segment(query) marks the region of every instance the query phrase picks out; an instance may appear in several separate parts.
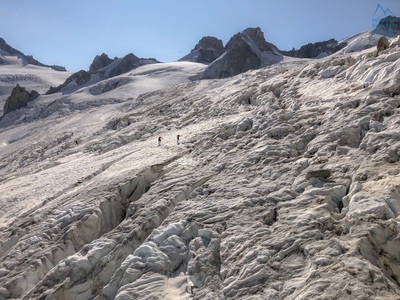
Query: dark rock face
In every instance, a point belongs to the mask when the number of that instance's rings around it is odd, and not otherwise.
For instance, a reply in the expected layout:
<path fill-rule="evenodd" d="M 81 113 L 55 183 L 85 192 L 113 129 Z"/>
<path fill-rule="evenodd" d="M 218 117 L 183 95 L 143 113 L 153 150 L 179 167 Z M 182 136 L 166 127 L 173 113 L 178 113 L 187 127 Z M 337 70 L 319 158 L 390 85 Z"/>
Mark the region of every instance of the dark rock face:
<path fill-rule="evenodd" d="M 206 36 L 208 37 L 203 37 L 191 52 L 196 52 L 197 50 L 198 54 L 196 60 L 197 62 L 204 63 L 208 64 L 212 62 L 224 53 L 225 49 L 224 49 L 222 41 L 214 37 Z"/>
<path fill-rule="evenodd" d="M 203 74 L 203 79 L 216 78 L 224 78 L 233 76 L 247 71 L 253 69 L 257 69 L 263 66 L 272 64 L 282 60 L 282 56 L 277 48 L 272 44 L 265 41 L 264 34 L 258 26 L 257 28 L 249 28 L 233 36 L 227 44 L 225 48 L 225 53 L 216 60 L 210 64 Z"/>
<path fill-rule="evenodd" d="M 340 43 L 334 39 L 331 39 L 326 41 L 314 43 L 309 43 L 303 46 L 298 50 L 293 49 L 290 51 L 281 51 L 282 54 L 288 56 L 302 58 L 315 58 L 321 55 L 327 56 L 332 54 L 340 50 L 346 46 L 346 43 Z"/>
<path fill-rule="evenodd" d="M 178 60 L 181 61 L 190 61 L 197 62 L 205 64 L 208 64 L 212 62 L 224 53 L 225 49 L 224 49 L 222 41 L 214 37 L 206 36 L 201 39 L 196 45 L 194 49 L 191 50 L 191 53 Z"/>
<path fill-rule="evenodd" d="M 219 63 L 212 66 L 216 69 L 209 68 L 204 72 L 203 78 L 225 78 L 233 76 L 244 72 L 252 69 L 256 69 L 260 67 L 261 63 L 261 59 L 257 54 L 253 52 L 250 46 L 244 43 L 238 45 L 233 49 L 226 52 L 222 58 L 215 63 Z"/>
<path fill-rule="evenodd" d="M 33 89 L 30 94 L 25 88 L 20 86 L 17 84 L 15 88 L 12 91 L 11 95 L 8 97 L 4 106 L 4 115 L 8 113 L 16 110 L 27 105 L 28 103 L 29 102 L 35 99 L 39 96 L 39 93 Z"/>
<path fill-rule="evenodd" d="M 221 40 L 216 38 L 217 37 L 206 36 L 201 39 L 192 51 L 203 49 L 207 49 L 211 48 L 218 52 L 221 55 L 224 51 L 224 49 L 223 44 Z"/>
<path fill-rule="evenodd" d="M 400 17 L 390 16 L 389 16 L 380 20 L 377 26 L 373 31 L 374 33 L 383 35 L 391 37 L 394 37 L 400 34 Z"/>
<path fill-rule="evenodd" d="M 96 56 L 93 61 L 89 68 L 89 72 L 92 73 L 96 72 L 96 71 L 105 67 L 114 61 L 117 58 L 111 59 L 109 58 L 107 54 L 104 53 L 99 56 L 99 55 Z"/>
<path fill-rule="evenodd" d="M 265 39 L 264 34 L 259 27 L 255 27 L 257 28 L 249 28 L 245 29 L 242 33 L 239 33 L 232 37 L 230 41 L 228 42 L 226 46 L 226 50 L 228 50 L 233 48 L 238 44 L 236 43 L 240 43 L 244 40 L 248 40 L 245 38 L 250 37 L 252 41 L 252 43 L 253 41 L 261 52 L 266 51 L 274 53 L 278 53 L 279 51 L 276 46 L 272 44 L 267 42 Z"/>
<path fill-rule="evenodd" d="M 21 52 L 8 45 L 4 39 L 0 38 L 0 49 L 7 52 L 8 53 L 12 55 L 15 55 L 19 54 L 20 55 L 24 55 Z"/>
<path fill-rule="evenodd" d="M 110 72 L 109 77 L 113 77 L 124 73 L 129 71 L 139 66 L 140 64 L 140 59 L 136 56 L 134 54 L 130 53 L 131 54 L 127 54 L 118 65 L 117 67 L 116 67 Z"/>
<path fill-rule="evenodd" d="M 51 66 L 47 65 L 41 63 L 35 59 L 30 55 L 25 55 L 21 52 L 15 49 L 6 43 L 4 39 L 0 38 L 0 49 L 4 51 L 5 51 L 11 55 L 16 55 L 20 56 L 25 59 L 28 64 L 30 64 L 44 67 L 48 67 L 58 71 L 66 71 L 65 67 L 54 65 Z"/>
<path fill-rule="evenodd" d="M 46 95 L 56 93 L 60 91 L 73 81 L 75 81 L 76 84 L 80 86 L 86 83 L 90 80 L 91 76 L 89 72 L 82 70 L 80 71 L 75 73 L 68 77 L 65 82 L 57 87 L 51 87 L 46 93 Z"/>

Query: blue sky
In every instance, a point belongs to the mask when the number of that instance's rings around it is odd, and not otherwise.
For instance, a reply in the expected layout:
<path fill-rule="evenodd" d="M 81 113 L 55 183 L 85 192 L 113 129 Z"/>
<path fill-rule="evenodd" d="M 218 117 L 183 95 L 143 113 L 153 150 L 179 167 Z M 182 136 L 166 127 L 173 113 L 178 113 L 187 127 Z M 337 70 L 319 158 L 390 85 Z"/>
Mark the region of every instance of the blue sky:
<path fill-rule="evenodd" d="M 339 40 L 373 28 L 374 19 L 384 17 L 384 10 L 390 10 L 395 16 L 400 16 L 400 0 L 278 0 L 153 0 L 79 0 L 0 0 L 0 37 L 5 39 L 8 44 L 27 55 L 32 55 L 42 63 L 66 66 L 68 71 L 88 70 L 94 56 L 106 53 L 111 58 L 120 57 L 130 53 L 143 58 L 152 57 L 164 62 L 174 61 L 189 53 L 203 36 L 214 36 L 222 40 L 225 45 L 233 35 L 249 27 L 260 27 L 267 41 L 272 43 L 283 50 L 297 49 L 304 44 L 326 40 L 332 38 Z M 378 4 L 383 8 L 376 11 Z"/>

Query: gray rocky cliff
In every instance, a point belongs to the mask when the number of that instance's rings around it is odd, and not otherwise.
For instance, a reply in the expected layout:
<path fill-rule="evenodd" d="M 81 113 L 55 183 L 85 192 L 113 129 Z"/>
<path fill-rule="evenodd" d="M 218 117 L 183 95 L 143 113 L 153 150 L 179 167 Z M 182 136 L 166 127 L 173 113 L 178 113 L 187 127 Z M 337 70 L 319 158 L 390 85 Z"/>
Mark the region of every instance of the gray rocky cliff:
<path fill-rule="evenodd" d="M 13 89 L 11 94 L 7 99 L 4 106 L 4 115 L 11 112 L 23 107 L 25 107 L 28 103 L 29 102 L 35 99 L 40 95 L 37 91 L 33 90 L 29 92 L 23 87 L 17 84 L 15 88 Z"/>
<path fill-rule="evenodd" d="M 124 56 L 124 57 L 118 65 L 114 68 L 113 68 L 109 74 L 109 77 L 113 77 L 122 74 L 131 70 L 139 66 L 141 61 L 138 57 L 131 53 L 128 54 Z"/>
<path fill-rule="evenodd" d="M 91 77 L 90 73 L 84 70 L 75 73 L 68 77 L 65 82 L 57 87 L 50 87 L 50 88 L 46 93 L 46 95 L 55 93 L 59 92 L 68 86 L 73 82 L 75 82 L 75 85 L 81 86 L 88 82 L 89 81 Z"/>
<path fill-rule="evenodd" d="M 191 50 L 191 53 L 178 60 L 181 61 L 190 61 L 202 63 L 207 64 L 211 63 L 224 53 L 225 49 L 224 50 L 223 42 L 215 37 L 205 36 L 196 44 L 195 48 Z"/>
<path fill-rule="evenodd" d="M 259 27 L 255 28 L 249 28 L 233 36 L 226 45 L 224 54 L 208 66 L 203 75 L 203 79 L 216 78 L 224 78 L 233 76 L 247 71 L 253 69 L 257 69 L 263 66 L 274 64 L 282 60 L 283 58 L 276 46 L 266 41 L 263 33 Z"/>
<path fill-rule="evenodd" d="M 346 46 L 346 43 L 340 43 L 334 39 L 331 39 L 326 41 L 313 43 L 309 43 L 301 47 L 297 50 L 293 49 L 289 51 L 281 51 L 282 54 L 287 56 L 301 58 L 312 58 L 323 57 L 328 56 L 342 49 Z"/>
<path fill-rule="evenodd" d="M 89 72 L 92 73 L 93 73 L 105 67 L 117 59 L 117 58 L 112 59 L 108 57 L 108 55 L 104 53 L 100 55 L 98 55 L 96 56 L 93 61 L 89 68 Z"/>

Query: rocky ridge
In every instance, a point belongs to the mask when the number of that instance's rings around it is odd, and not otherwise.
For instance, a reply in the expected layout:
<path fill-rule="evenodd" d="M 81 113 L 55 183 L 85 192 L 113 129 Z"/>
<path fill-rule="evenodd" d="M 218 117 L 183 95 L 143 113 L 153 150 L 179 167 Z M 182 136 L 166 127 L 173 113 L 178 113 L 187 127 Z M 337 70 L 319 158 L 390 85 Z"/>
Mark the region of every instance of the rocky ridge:
<path fill-rule="evenodd" d="M 39 95 L 38 91 L 33 90 L 29 92 L 23 87 L 21 87 L 17 84 L 15 88 L 12 90 L 11 94 L 7 99 L 4 106 L 4 115 L 11 112 L 23 107 L 25 107 L 28 103 L 28 102 L 32 101 L 37 98 Z"/>
<path fill-rule="evenodd" d="M 50 88 L 45 94 L 47 95 L 56 93 L 60 92 L 64 89 L 71 86 L 76 87 L 76 86 L 80 87 L 87 83 L 91 78 L 91 74 L 84 70 L 82 70 L 74 73 L 66 79 L 64 83 L 63 83 L 57 87 L 50 87 Z"/>
<path fill-rule="evenodd" d="M 279 51 L 284 55 L 292 57 L 303 58 L 315 58 L 328 56 L 333 54 L 344 48 L 348 44 L 344 43 L 340 43 L 334 39 L 331 39 L 326 41 L 307 44 L 301 47 L 297 50 L 294 49 L 289 51 Z"/>
<path fill-rule="evenodd" d="M 231 38 L 225 47 L 225 51 L 224 54 L 210 64 L 203 74 L 203 79 L 220 78 L 224 78 L 233 76 L 247 71 L 253 69 L 257 69 L 264 66 L 273 64 L 283 60 L 282 53 L 281 55 L 275 45 L 266 42 L 263 33 L 259 27 L 256 28 L 248 28 L 242 32 L 238 33 Z"/>
<path fill-rule="evenodd" d="M 96 56 L 91 64 L 89 68 L 89 73 L 94 73 L 99 70 L 105 67 L 110 64 L 118 58 L 116 56 L 114 59 L 110 59 L 107 54 L 103 53 L 104 54 L 98 55 Z"/>
<path fill-rule="evenodd" d="M 181 61 L 190 61 L 208 64 L 212 62 L 224 53 L 225 50 L 222 41 L 214 37 L 206 36 L 201 39 L 191 51 L 191 53 L 178 60 Z"/>

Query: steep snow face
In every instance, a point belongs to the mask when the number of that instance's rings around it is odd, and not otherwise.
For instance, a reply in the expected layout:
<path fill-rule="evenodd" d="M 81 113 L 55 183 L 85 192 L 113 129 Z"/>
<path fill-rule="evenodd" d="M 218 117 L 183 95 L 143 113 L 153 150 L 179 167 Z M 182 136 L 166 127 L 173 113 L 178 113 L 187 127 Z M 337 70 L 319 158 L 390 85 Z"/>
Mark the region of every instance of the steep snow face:
<path fill-rule="evenodd" d="M 373 29 L 368 31 L 360 33 L 348 38 L 343 39 L 340 43 L 345 43 L 348 45 L 338 52 L 342 53 L 349 53 L 362 51 L 370 48 L 376 46 L 379 40 L 379 39 L 382 35 L 374 33 Z"/>
<path fill-rule="evenodd" d="M 400 92 L 396 84 L 400 70 L 399 47 L 391 47 L 375 57 L 374 48 L 317 60 L 292 60 L 225 79 L 190 81 L 204 70 L 204 65 L 185 62 L 148 65 L 128 73 L 80 89 L 72 93 L 41 96 L 28 107 L 0 120 L 0 299 L 276 299 L 397 299 L 400 292 L 398 243 L 400 206 L 399 173 L 400 152 L 399 123 Z"/>

